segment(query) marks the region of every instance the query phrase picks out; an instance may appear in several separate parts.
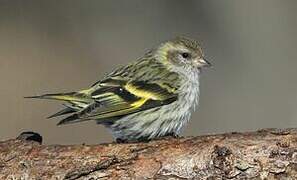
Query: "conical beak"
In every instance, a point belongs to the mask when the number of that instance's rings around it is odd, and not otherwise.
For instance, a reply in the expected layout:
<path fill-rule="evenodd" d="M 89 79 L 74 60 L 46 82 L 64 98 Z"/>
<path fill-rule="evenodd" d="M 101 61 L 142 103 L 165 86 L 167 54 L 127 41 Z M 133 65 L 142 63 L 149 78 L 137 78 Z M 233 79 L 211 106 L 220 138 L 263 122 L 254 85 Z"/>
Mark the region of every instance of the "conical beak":
<path fill-rule="evenodd" d="M 194 65 L 198 68 L 207 67 L 211 67 L 212 65 L 210 62 L 203 58 L 199 58 L 201 59 L 195 59 L 194 61 Z"/>
<path fill-rule="evenodd" d="M 203 58 L 204 59 L 200 59 L 199 62 L 201 65 L 201 66 L 206 67 L 212 67 L 212 64 L 210 62 Z"/>

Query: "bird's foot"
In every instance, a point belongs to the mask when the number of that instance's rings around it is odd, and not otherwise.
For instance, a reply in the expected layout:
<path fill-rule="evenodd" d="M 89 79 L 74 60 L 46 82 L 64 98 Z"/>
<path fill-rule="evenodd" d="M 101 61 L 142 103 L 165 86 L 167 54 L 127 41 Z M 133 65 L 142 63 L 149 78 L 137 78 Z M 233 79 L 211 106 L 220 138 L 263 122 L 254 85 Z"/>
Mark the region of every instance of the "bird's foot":
<path fill-rule="evenodd" d="M 171 139 L 172 138 L 176 139 L 180 137 L 179 135 L 173 132 L 172 132 L 170 133 L 169 133 L 161 137 L 157 138 L 158 139 L 160 140 L 165 139 L 166 140 L 167 139 Z"/>
<path fill-rule="evenodd" d="M 141 138 L 134 140 L 130 140 L 118 138 L 114 141 L 116 141 L 116 143 L 123 143 L 121 144 L 126 143 L 147 143 L 151 140 L 150 139 L 146 138 Z"/>
<path fill-rule="evenodd" d="M 122 143 L 126 143 L 130 142 L 126 139 L 117 138 L 115 141 L 117 142 L 115 143 L 124 144 Z"/>
<path fill-rule="evenodd" d="M 179 135 L 173 132 L 166 134 L 165 137 L 170 137 L 177 138 L 181 137 Z"/>

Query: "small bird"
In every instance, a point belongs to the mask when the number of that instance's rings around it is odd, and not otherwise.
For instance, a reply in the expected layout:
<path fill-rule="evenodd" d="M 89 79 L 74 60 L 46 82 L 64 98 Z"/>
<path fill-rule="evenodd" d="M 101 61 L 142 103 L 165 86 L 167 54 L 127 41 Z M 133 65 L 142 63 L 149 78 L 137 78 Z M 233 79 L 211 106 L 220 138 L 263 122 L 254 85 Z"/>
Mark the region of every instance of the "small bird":
<path fill-rule="evenodd" d="M 116 69 L 88 88 L 80 91 L 66 93 L 50 94 L 46 94 L 38 96 L 32 96 L 26 98 L 35 98 L 60 100 L 66 102 L 65 108 L 49 117 L 50 118 L 65 115 L 69 115 L 56 125 L 61 125 L 85 121 L 94 120 L 99 124 L 101 124 L 110 129 L 117 142 L 143 141 L 165 136 L 178 136 L 182 128 L 186 125 L 190 118 L 191 113 L 198 104 L 199 96 L 199 78 L 202 68 L 212 66 L 205 58 L 201 48 L 197 41 L 184 37 L 177 37 L 171 40 L 166 41 L 144 54 L 145 55 L 134 62 Z"/>

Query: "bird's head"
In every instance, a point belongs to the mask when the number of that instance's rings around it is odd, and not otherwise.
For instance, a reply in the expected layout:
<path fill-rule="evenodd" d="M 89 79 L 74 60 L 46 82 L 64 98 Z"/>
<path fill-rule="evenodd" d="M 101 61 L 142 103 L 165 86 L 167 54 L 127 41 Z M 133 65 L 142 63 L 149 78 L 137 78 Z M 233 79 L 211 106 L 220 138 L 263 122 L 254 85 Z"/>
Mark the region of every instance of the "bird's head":
<path fill-rule="evenodd" d="M 209 67 L 212 65 L 206 59 L 205 61 L 204 55 L 200 46 L 197 41 L 188 38 L 182 37 L 178 37 L 176 38 L 168 41 L 160 45 L 157 49 L 156 54 L 159 59 L 165 63 L 167 63 L 176 67 L 180 67 L 188 69 L 200 69 L 204 67 Z"/>

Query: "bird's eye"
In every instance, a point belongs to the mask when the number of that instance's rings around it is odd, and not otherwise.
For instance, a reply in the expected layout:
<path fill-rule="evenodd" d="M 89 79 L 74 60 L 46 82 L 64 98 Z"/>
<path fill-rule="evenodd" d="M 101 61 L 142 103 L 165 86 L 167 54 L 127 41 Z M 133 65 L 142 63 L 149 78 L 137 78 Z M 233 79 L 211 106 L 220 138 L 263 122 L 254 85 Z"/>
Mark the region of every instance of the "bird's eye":
<path fill-rule="evenodd" d="M 189 58 L 190 54 L 185 52 L 186 53 L 183 53 L 181 54 L 184 59 L 185 57 L 185 59 Z"/>

